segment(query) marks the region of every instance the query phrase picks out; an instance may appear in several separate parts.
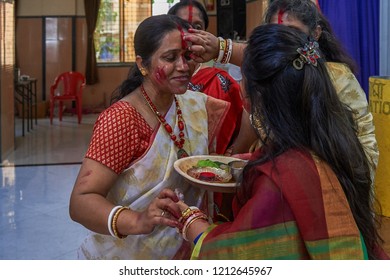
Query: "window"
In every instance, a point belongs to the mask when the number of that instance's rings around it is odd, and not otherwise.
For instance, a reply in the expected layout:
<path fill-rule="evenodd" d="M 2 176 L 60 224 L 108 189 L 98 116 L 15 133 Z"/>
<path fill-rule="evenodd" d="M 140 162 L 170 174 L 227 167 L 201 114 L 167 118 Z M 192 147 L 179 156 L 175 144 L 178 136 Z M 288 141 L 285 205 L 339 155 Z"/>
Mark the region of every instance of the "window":
<path fill-rule="evenodd" d="M 13 67 L 15 62 L 15 51 L 14 46 L 15 40 L 14 9 L 14 5 L 12 1 L 1 1 L 5 3 L 0 3 L 0 44 L 1 42 L 0 51 L 0 65 L 2 70 L 7 69 L 7 70 L 12 69 L 9 67 Z"/>
<path fill-rule="evenodd" d="M 163 14 L 167 12 L 171 6 L 180 0 L 153 0 L 102 0 L 100 6 L 97 24 L 95 32 L 95 44 L 97 63 L 126 63 L 135 61 L 133 38 L 136 29 L 141 21 L 152 15 Z"/>
<path fill-rule="evenodd" d="M 166 14 L 170 8 L 171 7 L 175 4 L 181 1 L 179 0 L 154 0 L 153 3 L 153 15 Z"/>

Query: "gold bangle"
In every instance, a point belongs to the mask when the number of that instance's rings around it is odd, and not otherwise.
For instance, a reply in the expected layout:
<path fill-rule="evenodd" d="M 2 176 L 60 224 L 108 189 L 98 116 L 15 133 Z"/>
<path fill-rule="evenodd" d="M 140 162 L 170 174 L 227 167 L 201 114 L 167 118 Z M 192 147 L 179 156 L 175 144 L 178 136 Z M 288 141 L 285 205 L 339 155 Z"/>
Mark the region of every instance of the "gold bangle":
<path fill-rule="evenodd" d="M 194 206 L 191 206 L 189 207 L 184 210 L 183 210 L 181 214 L 182 214 L 180 218 L 181 220 L 187 217 L 192 213 L 196 211 L 200 211 L 198 207 Z"/>
<path fill-rule="evenodd" d="M 182 214 L 182 218 L 184 216 L 192 210 L 189 206 L 188 208 L 184 209 L 186 210 L 183 210 L 181 214 Z"/>
<path fill-rule="evenodd" d="M 202 212 L 201 210 L 197 209 L 193 210 L 192 210 L 188 212 L 183 216 L 179 218 L 179 222 L 184 224 L 187 219 L 194 214 L 199 213 L 197 212 Z"/>
<path fill-rule="evenodd" d="M 119 215 L 123 210 L 130 209 L 127 207 L 120 207 L 115 213 L 112 222 L 112 229 L 114 233 L 114 234 L 117 238 L 122 239 L 126 237 L 128 236 L 126 235 L 122 235 L 118 232 L 117 225 L 117 220 L 119 216 Z"/>
<path fill-rule="evenodd" d="M 221 37 L 218 37 L 219 43 L 219 53 L 217 58 L 214 58 L 214 61 L 218 63 L 220 63 L 222 59 L 224 52 L 225 54 L 226 46 L 226 40 Z"/>
<path fill-rule="evenodd" d="M 226 42 L 226 47 L 224 52 L 223 57 L 221 61 L 222 64 L 226 64 L 229 63 L 231 57 L 232 51 L 232 44 L 233 44 L 231 39 L 227 39 Z"/>
<path fill-rule="evenodd" d="M 204 214 L 195 217 L 189 222 L 188 223 L 183 229 L 182 234 L 184 240 L 188 241 L 187 234 L 187 232 L 192 224 L 196 221 L 197 221 L 201 219 L 206 221 L 206 222 L 208 221 L 208 217 L 203 213 Z"/>

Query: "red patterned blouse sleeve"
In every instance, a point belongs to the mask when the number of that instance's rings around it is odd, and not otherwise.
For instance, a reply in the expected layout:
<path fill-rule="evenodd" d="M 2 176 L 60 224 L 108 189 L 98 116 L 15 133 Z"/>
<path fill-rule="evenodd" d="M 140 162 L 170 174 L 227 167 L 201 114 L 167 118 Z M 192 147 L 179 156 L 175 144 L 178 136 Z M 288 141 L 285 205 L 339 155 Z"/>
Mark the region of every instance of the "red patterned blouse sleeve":
<path fill-rule="evenodd" d="M 151 128 L 146 124 L 144 120 L 134 107 L 125 102 L 117 102 L 103 112 L 102 112 L 94 126 L 93 133 L 89 147 L 85 157 L 92 159 L 106 166 L 118 174 L 128 167 L 138 156 L 143 154 L 143 152 L 148 146 L 148 137 L 142 137 L 146 134 L 150 136 L 151 132 Z"/>

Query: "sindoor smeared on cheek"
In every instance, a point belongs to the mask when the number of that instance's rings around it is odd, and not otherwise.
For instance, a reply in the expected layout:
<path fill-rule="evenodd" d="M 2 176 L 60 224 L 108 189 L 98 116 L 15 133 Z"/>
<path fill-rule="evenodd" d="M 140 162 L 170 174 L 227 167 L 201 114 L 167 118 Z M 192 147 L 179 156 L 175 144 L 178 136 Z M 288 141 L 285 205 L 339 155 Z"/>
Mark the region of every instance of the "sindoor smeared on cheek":
<path fill-rule="evenodd" d="M 156 70 L 154 76 L 155 74 L 156 82 L 157 80 L 160 84 L 164 82 L 167 78 L 167 76 L 164 69 L 165 67 L 166 66 L 161 67 L 160 65 Z"/>

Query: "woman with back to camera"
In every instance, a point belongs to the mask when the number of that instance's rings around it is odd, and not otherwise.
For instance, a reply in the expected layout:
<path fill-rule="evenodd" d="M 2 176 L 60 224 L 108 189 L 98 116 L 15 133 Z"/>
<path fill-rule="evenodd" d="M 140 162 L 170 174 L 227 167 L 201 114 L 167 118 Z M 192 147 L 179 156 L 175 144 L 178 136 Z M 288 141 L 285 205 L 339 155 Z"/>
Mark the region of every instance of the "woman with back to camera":
<path fill-rule="evenodd" d="M 187 89 L 192 73 L 189 66 L 191 60 L 183 36 L 190 26 L 187 22 L 175 16 L 167 15 L 159 15 L 145 19 L 137 28 L 134 39 L 136 65 L 131 69 L 127 78 L 116 90 L 113 104 L 100 115 L 95 125 L 91 141 L 73 190 L 70 201 L 70 214 L 72 219 L 92 230 L 79 249 L 79 259 L 162 259 L 185 258 L 188 251 L 180 249 L 184 241 L 177 233 L 175 228 L 178 224 L 174 217 L 172 196 L 169 192 L 160 190 L 168 187 L 181 189 L 185 199 L 198 206 L 202 204 L 203 192 L 186 184 L 173 169 L 173 162 L 179 158 L 191 155 L 201 155 L 215 152 L 216 140 L 215 135 L 228 108 L 227 103 Z"/>
<path fill-rule="evenodd" d="M 252 155 L 242 174 L 241 183 L 233 202 L 234 221 L 210 225 L 202 212 L 182 201 L 177 204 L 177 212 L 183 214 L 179 220 L 183 238 L 195 243 L 192 259 L 377 259 L 388 258 L 380 247 L 381 243 L 374 220 L 374 212 L 369 163 L 355 132 L 352 111 L 339 100 L 316 42 L 308 40 L 306 34 L 294 28 L 281 25 L 270 24 L 256 27 L 250 37 L 245 52 L 242 65 L 245 109 L 250 113 L 252 126 L 262 144 Z"/>
<path fill-rule="evenodd" d="M 275 23 L 296 27 L 311 37 L 318 41 L 320 50 L 323 54 L 329 74 L 338 95 L 341 101 L 352 109 L 354 118 L 357 124 L 357 133 L 360 141 L 369 160 L 372 179 L 374 178 L 379 156 L 372 115 L 369 109 L 366 95 L 353 73 L 357 72 L 355 63 L 344 49 L 341 43 L 335 36 L 327 19 L 318 9 L 315 3 L 310 0 L 274 0 L 269 5 L 265 13 L 264 24 Z M 218 57 L 219 47 L 219 40 L 213 35 L 209 33 L 193 30 L 195 33 L 187 35 L 187 39 L 193 42 L 191 49 L 197 51 L 198 57 L 193 58 L 198 61 L 207 60 Z M 233 153 L 239 153 L 246 152 L 248 148 L 253 142 L 255 135 L 250 127 L 248 120 L 247 114 L 244 110 L 243 115 L 242 129 L 234 146 Z M 243 52 L 246 44 L 234 42 L 232 45 L 232 53 L 230 62 L 241 66 Z M 262 144 L 257 141 L 257 145 Z"/>

